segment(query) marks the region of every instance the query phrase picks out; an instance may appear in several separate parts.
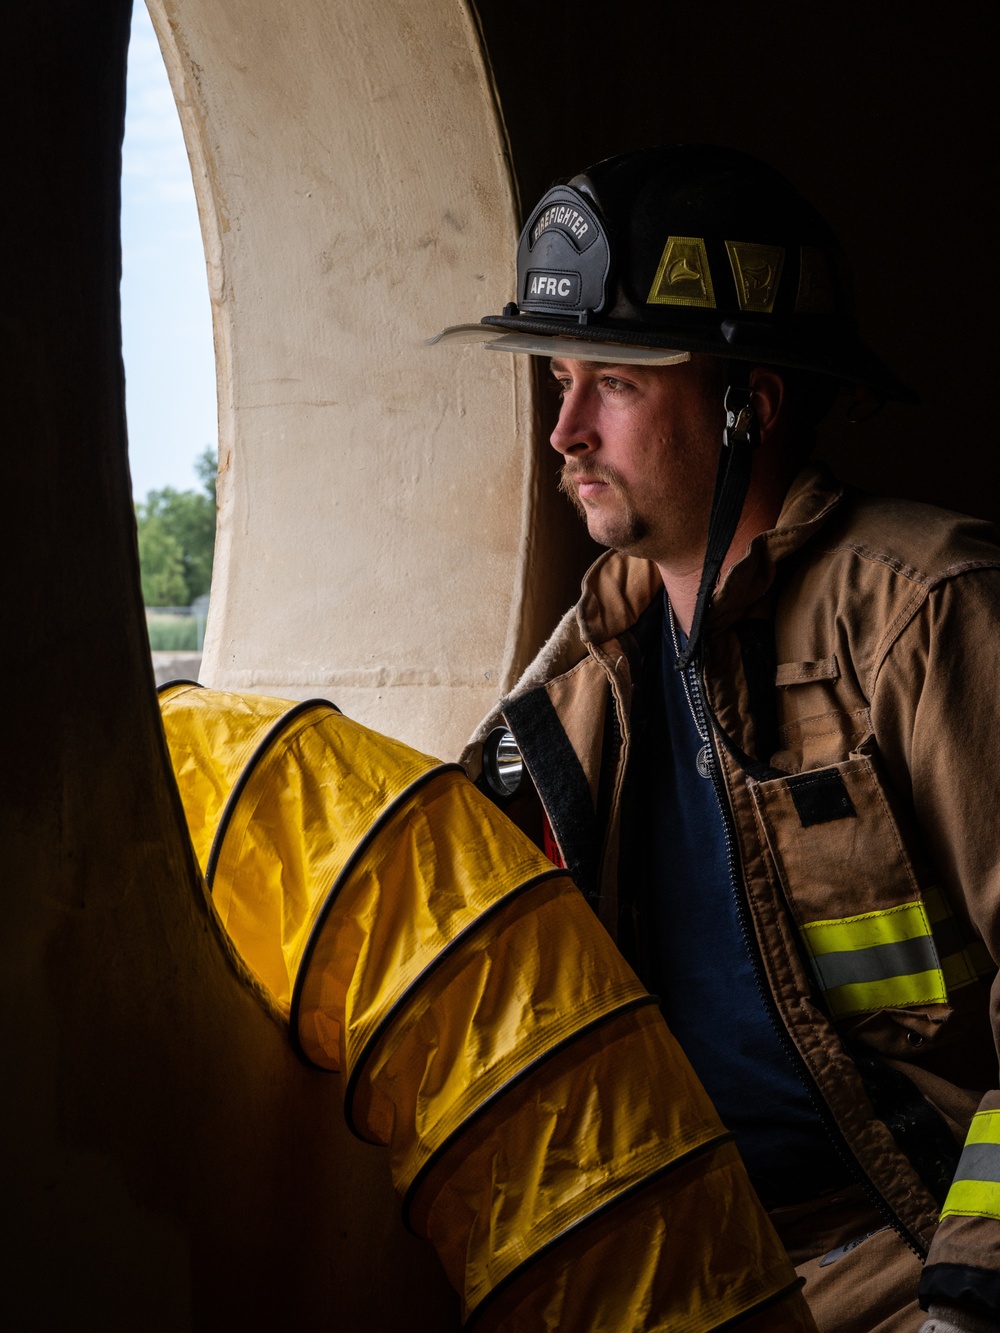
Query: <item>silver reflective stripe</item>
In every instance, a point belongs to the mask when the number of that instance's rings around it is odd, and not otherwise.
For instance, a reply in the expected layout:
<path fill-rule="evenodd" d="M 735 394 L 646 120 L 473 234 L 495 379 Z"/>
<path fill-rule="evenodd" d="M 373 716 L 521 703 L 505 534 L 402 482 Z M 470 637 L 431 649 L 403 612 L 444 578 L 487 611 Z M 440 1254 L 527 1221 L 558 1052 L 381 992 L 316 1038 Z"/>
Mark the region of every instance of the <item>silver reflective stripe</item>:
<path fill-rule="evenodd" d="M 937 969 L 939 964 L 932 936 L 923 935 L 912 939 L 872 946 L 860 949 L 816 955 L 813 959 L 814 968 L 825 991 L 842 985 L 872 982 L 888 978 L 905 976 Z"/>
<path fill-rule="evenodd" d="M 1000 1146 L 990 1143 L 973 1143 L 966 1146 L 963 1151 L 955 1175 L 955 1180 L 985 1181 L 1000 1184 Z"/>

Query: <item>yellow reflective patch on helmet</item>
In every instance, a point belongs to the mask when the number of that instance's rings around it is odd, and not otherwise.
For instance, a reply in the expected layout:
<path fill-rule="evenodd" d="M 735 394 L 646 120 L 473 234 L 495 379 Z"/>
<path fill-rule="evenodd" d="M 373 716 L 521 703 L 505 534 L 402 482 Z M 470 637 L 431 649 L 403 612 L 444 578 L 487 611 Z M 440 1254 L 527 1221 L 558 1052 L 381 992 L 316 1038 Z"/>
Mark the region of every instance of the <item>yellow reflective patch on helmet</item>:
<path fill-rule="evenodd" d="M 646 303 L 715 308 L 716 304 L 707 253 L 703 239 L 699 238 L 670 236 L 666 243 Z"/>
<path fill-rule="evenodd" d="M 734 277 L 740 310 L 747 312 L 772 313 L 784 260 L 784 247 L 742 242 L 727 241 L 726 246 Z"/>
<path fill-rule="evenodd" d="M 794 313 L 830 313 L 836 309 L 833 284 L 826 255 L 820 248 L 813 246 L 802 246 L 800 252 L 800 275 Z"/>

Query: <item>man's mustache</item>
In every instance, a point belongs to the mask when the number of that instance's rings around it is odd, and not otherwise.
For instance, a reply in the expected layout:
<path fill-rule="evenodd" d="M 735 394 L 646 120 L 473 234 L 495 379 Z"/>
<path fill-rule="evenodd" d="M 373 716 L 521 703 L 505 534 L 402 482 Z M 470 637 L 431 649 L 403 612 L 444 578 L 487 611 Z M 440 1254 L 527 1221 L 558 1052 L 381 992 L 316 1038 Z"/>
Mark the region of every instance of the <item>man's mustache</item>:
<path fill-rule="evenodd" d="M 576 485 L 583 481 L 602 481 L 620 490 L 624 488 L 620 476 L 611 468 L 601 464 L 574 462 L 566 459 L 560 472 L 559 489 L 568 495 L 575 496 Z"/>

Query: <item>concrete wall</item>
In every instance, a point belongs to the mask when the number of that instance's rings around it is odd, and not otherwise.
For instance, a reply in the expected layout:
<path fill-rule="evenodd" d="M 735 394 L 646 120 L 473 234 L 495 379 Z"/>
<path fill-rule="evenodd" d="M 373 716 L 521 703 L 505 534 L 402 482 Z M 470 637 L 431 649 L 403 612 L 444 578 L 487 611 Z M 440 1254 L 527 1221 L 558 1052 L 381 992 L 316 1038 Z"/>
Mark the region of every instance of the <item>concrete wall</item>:
<path fill-rule="evenodd" d="M 291 23 L 288 8 L 242 0 L 153 0 L 151 6 L 189 139 L 206 242 L 218 357 L 220 417 L 220 505 L 215 580 L 202 677 L 213 686 L 297 697 L 323 694 L 359 719 L 428 750 L 453 754 L 513 671 L 521 597 L 521 511 L 531 488 L 531 452 L 523 443 L 533 407 L 529 368 L 471 351 L 429 350 L 422 342 L 467 307 L 495 308 L 508 299 L 517 211 L 490 82 L 472 17 L 460 0 L 377 0 L 361 5 L 299 0 Z"/>

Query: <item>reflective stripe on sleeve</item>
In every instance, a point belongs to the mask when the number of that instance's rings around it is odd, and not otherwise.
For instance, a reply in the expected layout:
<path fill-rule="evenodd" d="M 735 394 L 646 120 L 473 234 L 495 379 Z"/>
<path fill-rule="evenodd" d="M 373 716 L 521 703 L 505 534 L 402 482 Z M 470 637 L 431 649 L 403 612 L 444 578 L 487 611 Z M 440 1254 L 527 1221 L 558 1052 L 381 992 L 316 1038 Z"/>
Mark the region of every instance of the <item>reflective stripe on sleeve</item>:
<path fill-rule="evenodd" d="M 835 1018 L 891 1007 L 947 1002 L 947 990 L 925 905 L 919 901 L 856 916 L 803 924 L 802 933 L 817 978 Z"/>
<path fill-rule="evenodd" d="M 941 1215 L 982 1216 L 1000 1219 L 1000 1111 L 978 1112 L 973 1119 L 952 1185 L 947 1196 Z"/>

